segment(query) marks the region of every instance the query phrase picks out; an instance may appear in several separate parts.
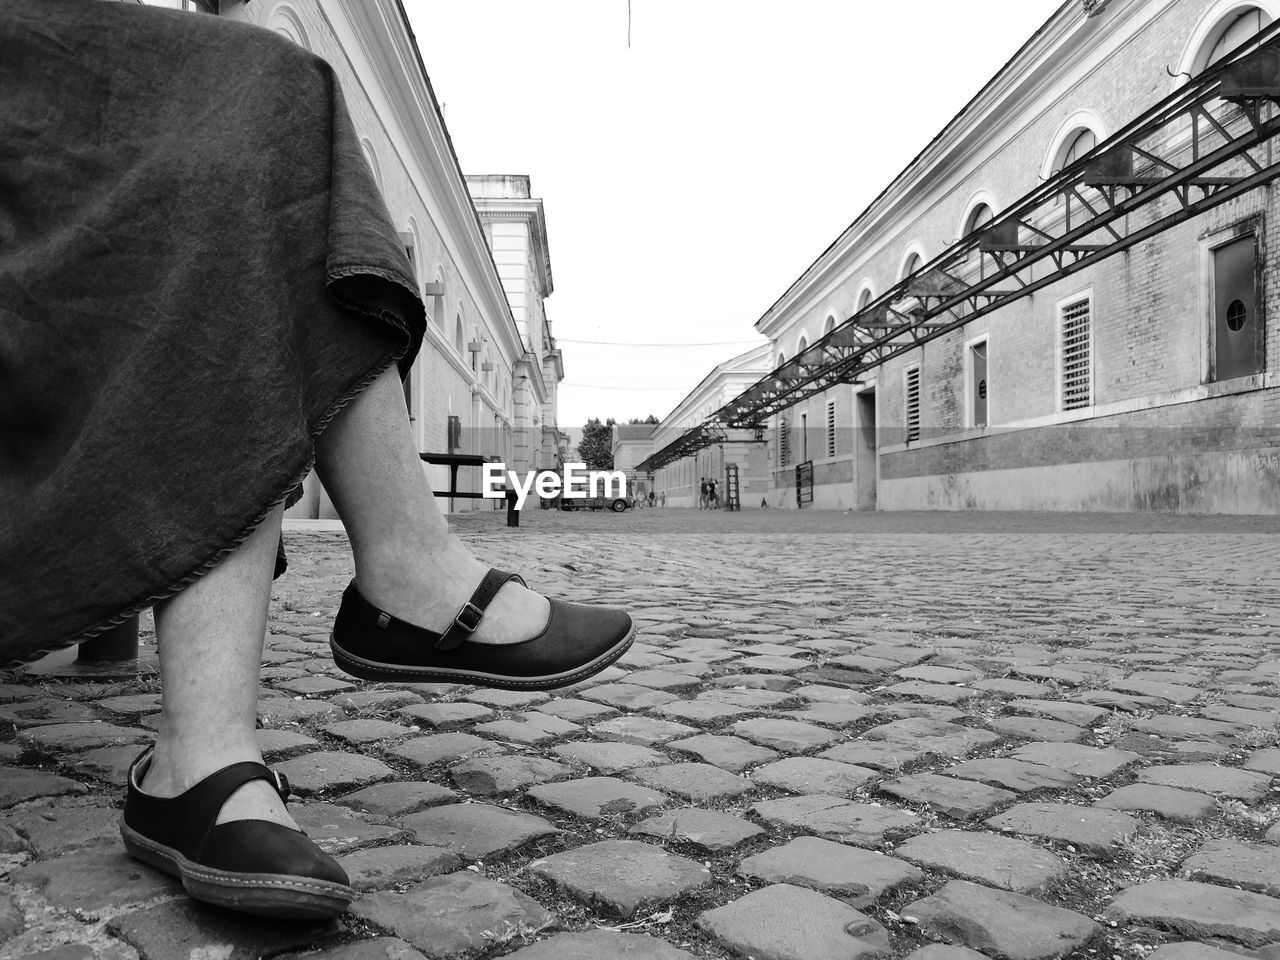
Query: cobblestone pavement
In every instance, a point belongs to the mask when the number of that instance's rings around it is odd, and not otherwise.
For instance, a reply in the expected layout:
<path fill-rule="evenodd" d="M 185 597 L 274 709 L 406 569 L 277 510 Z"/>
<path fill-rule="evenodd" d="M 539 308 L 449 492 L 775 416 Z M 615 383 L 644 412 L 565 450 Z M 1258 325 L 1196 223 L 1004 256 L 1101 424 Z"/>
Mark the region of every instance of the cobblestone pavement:
<path fill-rule="evenodd" d="M 263 672 L 260 736 L 269 759 L 295 784 L 294 816 L 344 865 L 364 895 L 341 921 L 324 924 L 256 920 L 192 904 L 166 877 L 123 857 L 116 834 L 124 766 L 150 737 L 158 700 L 154 679 L 116 683 L 0 681 L 0 957 L 232 960 L 303 953 L 346 960 L 454 957 L 805 960 L 1015 958 L 1280 959 L 1280 728 L 1280 524 L 1275 519 L 755 512 L 734 515 L 662 510 L 619 515 L 528 513 L 520 530 L 503 530 L 498 514 L 460 517 L 456 527 L 483 555 L 557 597 L 626 604 L 641 623 L 637 644 L 621 662 L 587 684 L 551 695 L 351 681 L 333 667 L 326 643 L 330 620 L 352 568 L 341 532 L 288 532 L 292 570 L 277 583 Z"/>

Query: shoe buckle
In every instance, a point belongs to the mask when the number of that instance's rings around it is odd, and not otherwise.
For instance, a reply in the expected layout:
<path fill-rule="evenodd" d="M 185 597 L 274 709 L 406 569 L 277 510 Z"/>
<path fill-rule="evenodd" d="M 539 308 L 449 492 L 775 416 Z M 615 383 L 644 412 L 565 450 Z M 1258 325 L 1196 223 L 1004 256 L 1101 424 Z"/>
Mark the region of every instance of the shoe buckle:
<path fill-rule="evenodd" d="M 455 618 L 454 625 L 468 633 L 472 633 L 481 623 L 484 613 L 482 609 L 470 601 L 466 601 Z"/>
<path fill-rule="evenodd" d="M 273 768 L 269 768 L 275 780 L 275 786 L 278 794 L 283 802 L 287 802 L 291 791 L 291 787 L 286 776 Z"/>

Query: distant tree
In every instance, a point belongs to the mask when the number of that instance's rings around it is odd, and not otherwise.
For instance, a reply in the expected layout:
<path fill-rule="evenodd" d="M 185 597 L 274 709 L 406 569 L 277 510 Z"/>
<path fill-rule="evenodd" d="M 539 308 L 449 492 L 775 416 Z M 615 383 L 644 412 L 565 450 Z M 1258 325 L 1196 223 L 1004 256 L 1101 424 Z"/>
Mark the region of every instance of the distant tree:
<path fill-rule="evenodd" d="M 613 418 L 609 418 L 603 423 L 597 418 L 590 418 L 584 426 L 582 437 L 578 445 L 579 454 L 583 463 L 590 469 L 601 470 L 613 470 L 612 437 L 612 429 L 616 422 Z"/>
<path fill-rule="evenodd" d="M 641 424 L 652 424 L 656 425 L 660 423 L 660 421 L 655 415 L 651 414 L 647 417 L 642 419 L 638 418 L 632 418 L 628 420 L 628 425 Z"/>

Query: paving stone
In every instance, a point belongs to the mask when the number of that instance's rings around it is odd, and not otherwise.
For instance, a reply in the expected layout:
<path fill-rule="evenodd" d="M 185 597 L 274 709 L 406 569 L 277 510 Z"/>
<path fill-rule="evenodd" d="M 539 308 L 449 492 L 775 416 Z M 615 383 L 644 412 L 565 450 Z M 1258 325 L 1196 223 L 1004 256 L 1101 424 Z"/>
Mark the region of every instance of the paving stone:
<path fill-rule="evenodd" d="M 326 721 L 335 722 L 343 719 L 346 714 L 338 707 L 325 701 L 301 699 L 296 700 L 286 697 L 274 697 L 259 700 L 257 710 L 259 720 L 265 725 L 283 725 L 314 721 Z"/>
<path fill-rule="evenodd" d="M 384 889 L 396 885 L 415 882 L 434 876 L 459 870 L 464 866 L 461 858 L 452 850 L 442 846 L 392 845 L 358 851 L 338 859 L 338 863 L 347 872 L 352 886 L 361 891 Z"/>
<path fill-rule="evenodd" d="M 123 727 L 110 723 L 95 721 L 91 722 L 50 724 L 32 727 L 18 731 L 16 741 L 25 749 L 31 750 L 76 752 L 91 749 L 149 742 L 154 738 L 150 731 L 133 727 Z"/>
<path fill-rule="evenodd" d="M 890 949 L 887 932 L 879 923 L 845 903 L 812 890 L 788 884 L 776 884 L 748 894 L 724 906 L 704 912 L 697 920 L 698 926 L 737 954 L 761 960 L 869 960 L 887 955 Z"/>
<path fill-rule="evenodd" d="M 564 719 L 576 723 L 603 719 L 618 713 L 613 708 L 583 700 L 570 698 L 554 700 L 534 706 L 534 710 Z"/>
<path fill-rule="evenodd" d="M 424 700 L 419 694 L 405 690 L 358 690 L 338 694 L 330 698 L 331 703 L 345 710 L 393 710 L 414 704 L 421 704 Z"/>
<path fill-rule="evenodd" d="M 559 934 L 520 949 L 506 956 L 505 960 L 616 960 L 696 960 L 692 954 L 650 936 L 601 930 Z"/>
<path fill-rule="evenodd" d="M 966 684 L 981 678 L 981 673 L 971 670 L 927 664 L 915 666 L 906 667 L 893 671 L 894 675 L 906 679 L 917 680 L 941 684 Z"/>
<path fill-rule="evenodd" d="M 99 748 L 78 753 L 65 759 L 66 766 L 75 774 L 86 776 L 120 787 L 125 785 L 128 768 L 140 752 L 136 744 L 127 746 Z"/>
<path fill-rule="evenodd" d="M 972 699 L 978 695 L 977 691 L 964 687 L 913 680 L 891 685 L 880 691 L 883 695 L 914 699 L 934 703 L 955 705 Z"/>
<path fill-rule="evenodd" d="M 632 710 L 641 710 L 666 704 L 681 699 L 677 695 L 632 684 L 620 683 L 600 684 L 582 692 L 581 698 L 600 702 L 619 709 Z"/>
<path fill-rule="evenodd" d="M 643 768 L 634 774 L 635 779 L 657 789 L 703 803 L 737 798 L 755 789 L 751 781 L 710 764 L 689 762 Z"/>
<path fill-rule="evenodd" d="M 916 836 L 899 845 L 893 853 L 917 864 L 944 870 L 985 884 L 1020 893 L 1032 893 L 1043 889 L 1053 881 L 1068 876 L 1069 870 L 1061 859 L 1044 849 L 1017 839 L 986 833 L 956 830 L 945 830 Z"/>
<path fill-rule="evenodd" d="M 1203 690 L 1183 684 L 1153 680 L 1127 679 L 1110 682 L 1111 689 L 1124 693 L 1130 693 L 1148 697 L 1155 697 L 1172 703 L 1183 704 L 1190 702 L 1203 694 Z"/>
<path fill-rule="evenodd" d="M 900 768 L 927 756 L 926 751 L 905 746 L 899 741 L 873 741 L 859 739 L 838 744 L 818 754 L 819 758 L 868 767 L 896 774 Z"/>
<path fill-rule="evenodd" d="M 460 803 L 434 807 L 404 817 L 401 822 L 423 843 L 447 847 L 469 861 L 482 859 L 493 854 L 511 851 L 531 841 L 555 835 L 560 831 L 543 818 L 493 805 L 478 803 Z"/>
<path fill-rule="evenodd" d="M 791 694 L 773 689 L 735 689 L 709 689 L 698 695 L 697 699 L 701 701 L 711 701 L 730 704 L 754 711 L 771 709 L 795 700 Z M 782 682 L 780 678 L 770 677 L 770 682 Z"/>
<path fill-rule="evenodd" d="M 668 811 L 634 825 L 628 832 L 632 834 L 684 841 L 713 852 L 719 852 L 730 849 L 749 839 L 763 834 L 762 830 L 749 822 L 725 812 L 688 807 Z"/>
<path fill-rule="evenodd" d="M 815 725 L 793 720 L 770 718 L 756 718 L 737 722 L 730 728 L 734 734 L 763 746 L 787 753 L 800 753 L 825 747 L 840 738 L 839 734 Z"/>
<path fill-rule="evenodd" d="M 655 790 L 612 777 L 591 777 L 531 787 L 526 794 L 544 805 L 584 818 L 593 819 L 620 814 L 642 814 L 670 802 L 667 796 Z"/>
<path fill-rule="evenodd" d="M 1280 940 L 1280 900 L 1262 894 L 1229 889 L 1215 885 L 1182 880 L 1163 880 L 1144 883 L 1127 888 L 1116 895 L 1103 914 L 1110 919 L 1136 922 L 1195 938 L 1222 937 L 1248 947 L 1260 947 Z"/>
<path fill-rule="evenodd" d="M 790 757 L 758 768 L 752 772 L 751 778 L 758 783 L 763 783 L 796 793 L 837 795 L 848 795 L 879 775 L 875 770 L 817 757 Z"/>
<path fill-rule="evenodd" d="M 497 757 L 474 758 L 452 766 L 449 771 L 451 778 L 458 787 L 472 794 L 491 795 L 522 790 L 529 786 L 572 775 L 572 769 L 562 764 L 538 757 L 524 756 L 501 756 Z"/>
<path fill-rule="evenodd" d="M 314 739 L 294 731 L 274 729 L 257 729 L 255 733 L 255 738 L 264 758 L 272 762 L 276 758 L 297 753 L 314 748 L 319 747 L 319 743 Z"/>
<path fill-rule="evenodd" d="M 121 848 L 104 847 L 85 850 L 49 860 L 42 860 L 12 871 L 9 877 L 15 885 L 30 885 L 38 889 L 53 906 L 66 911 L 81 911 L 92 916 L 108 909 L 142 902 L 166 895 L 177 895 L 183 892 L 180 882 L 159 871 L 147 867 L 128 857 Z"/>
<path fill-rule="evenodd" d="M 875 846 L 882 843 L 887 833 L 919 830 L 919 818 L 909 812 L 883 807 L 877 804 L 851 801 L 840 797 L 820 795 L 801 796 L 758 802 L 750 809 L 763 820 L 804 831 L 829 839 L 862 846 Z"/>
<path fill-rule="evenodd" d="M 350 810 L 331 803 L 315 801 L 291 805 L 290 811 L 297 823 L 318 846 L 334 856 L 387 840 L 399 840 L 405 837 L 404 831 L 395 826 L 374 822 Z"/>
<path fill-rule="evenodd" d="M 409 735 L 411 731 L 404 725 L 378 719 L 355 719 L 332 724 L 323 728 L 323 732 L 354 746 L 361 746 L 385 740 L 398 739 Z"/>
<path fill-rule="evenodd" d="M 926 934 L 997 957 L 1013 960 L 1053 960 L 1066 956 L 1095 938 L 1102 931 L 1098 924 L 1076 912 L 1048 905 L 1034 898 L 1009 891 L 997 890 L 962 880 L 949 882 L 934 894 L 902 908 L 901 915 L 919 920 L 919 929 Z"/>
<path fill-rule="evenodd" d="M 1241 954 L 1233 950 L 1220 949 L 1201 942 L 1186 942 L 1174 944 L 1167 944 L 1158 948 L 1148 956 L 1147 960 L 1241 960 Z"/>
<path fill-rule="evenodd" d="M 494 708 L 516 710 L 536 705 L 545 702 L 551 698 L 549 693 L 534 691 L 518 691 L 499 689 L 481 689 L 466 694 L 465 700 Z"/>
<path fill-rule="evenodd" d="M 276 764 L 275 769 L 288 778 L 291 787 L 298 795 L 305 796 L 331 791 L 345 791 L 394 778 L 396 772 L 380 760 L 359 754 L 334 751 L 318 751 Z"/>
<path fill-rule="evenodd" d="M 70 723 L 97 722 L 100 717 L 93 708 L 83 703 L 41 696 L 35 699 L 0 706 L 0 731 L 5 730 L 6 726 L 20 730 L 39 725 Z"/>
<path fill-rule="evenodd" d="M 1137 830 L 1140 822 L 1120 811 L 1060 803 L 1022 803 L 984 821 L 991 828 L 1024 835 L 1037 836 L 1063 842 L 1086 854 L 1106 859 L 1115 858 L 1118 844 Z"/>
<path fill-rule="evenodd" d="M 713 701 L 689 700 L 670 703 L 651 709 L 652 713 L 671 720 L 713 725 L 717 725 L 750 712 L 748 708 Z"/>
<path fill-rule="evenodd" d="M 867 694 L 847 688 L 821 684 L 810 684 L 796 688 L 792 691 L 793 695 L 815 702 L 854 704 L 867 704 L 872 698 Z"/>
<path fill-rule="evenodd" d="M 380 817 L 397 817 L 433 806 L 454 801 L 458 797 L 454 791 L 430 782 L 418 781 L 393 781 L 374 785 L 334 799 L 333 803 Z"/>
<path fill-rule="evenodd" d="M 1111 715 L 1111 711 L 1100 707 L 1063 701 L 1055 701 L 1039 699 L 1016 699 L 1007 704 L 1012 709 L 1025 713 L 1048 717 L 1070 724 L 1087 727 L 1091 727 L 1104 721 Z"/>
<path fill-rule="evenodd" d="M 464 870 L 426 880 L 409 888 L 403 893 L 379 892 L 353 903 L 350 913 L 389 931 L 431 956 L 438 957 L 490 949 L 507 933 L 524 925 L 537 929 L 552 924 L 556 918 L 535 900 L 509 886 Z"/>
<path fill-rule="evenodd" d="M 14 767 L 0 767 L 0 810 L 23 802 L 39 798 L 86 793 L 87 789 L 84 785 L 70 779 L 41 771 Z"/>
<path fill-rule="evenodd" d="M 978 680 L 969 684 L 971 688 L 989 693 L 1022 698 L 1039 698 L 1051 692 L 1053 688 L 1048 685 L 1034 682 L 1009 678 L 991 678 Z"/>
<path fill-rule="evenodd" d="M 1071 787 L 1079 782 L 1077 777 L 1064 771 L 1025 761 L 1005 758 L 984 758 L 965 761 L 941 771 L 946 776 L 977 781 L 1019 793 L 1045 789 L 1063 789 Z"/>
<path fill-rule="evenodd" d="M 494 710 L 480 704 L 465 702 L 442 702 L 414 704 L 397 709 L 396 714 L 416 724 L 420 724 L 435 728 L 469 723 L 494 716 Z"/>
<path fill-rule="evenodd" d="M 973 751 L 999 742 L 999 737 L 985 730 L 924 717 L 913 717 L 894 721 L 867 730 L 863 736 L 870 740 L 878 740 L 904 746 L 910 749 L 947 756 L 964 756 Z"/>
<path fill-rule="evenodd" d="M 108 923 L 109 931 L 135 948 L 141 956 L 153 960 L 194 957 L 213 958 L 220 960 L 252 960 L 307 946 L 338 931 L 338 924 L 333 921 L 283 921 L 246 914 L 236 914 L 234 923 L 227 922 L 227 911 L 185 898 L 125 914 Z"/>
<path fill-rule="evenodd" d="M 350 960 L 427 960 L 426 956 L 404 941 L 393 937 L 379 937 L 374 939 L 357 941 L 336 947 L 331 947 L 315 952 L 310 951 L 280 955 L 279 960 Z"/>
<path fill-rule="evenodd" d="M 1207 719 L 1172 715 L 1159 715 L 1154 717 L 1137 720 L 1134 724 L 1134 728 L 1143 733 L 1173 739 L 1200 739 L 1207 740 L 1232 738 L 1247 728 L 1237 724 Z"/>
<path fill-rule="evenodd" d="M 802 709 L 783 712 L 783 716 L 801 722 L 840 727 L 855 724 L 880 713 L 880 708 L 851 704 L 818 702 L 810 704 Z"/>
<path fill-rule="evenodd" d="M 773 672 L 786 674 L 795 673 L 812 666 L 814 662 L 796 657 L 772 655 L 765 654 L 745 657 L 737 661 L 733 666 L 750 671 Z"/>
<path fill-rule="evenodd" d="M 22 932 L 25 925 L 22 911 L 13 897 L 4 891 L 0 891 L 0 944 Z"/>
<path fill-rule="evenodd" d="M 1241 800 L 1250 803 L 1258 802 L 1266 795 L 1272 778 L 1267 774 L 1210 764 L 1178 764 L 1147 767 L 1139 772 L 1139 779 L 1145 782 L 1161 784 Z"/>
<path fill-rule="evenodd" d="M 1272 775 L 1280 775 L 1280 748 L 1265 748 L 1251 752 L 1243 765 L 1244 769 Z"/>
<path fill-rule="evenodd" d="M 1089 737 L 1089 731 L 1079 726 L 1043 717 L 1010 716 L 996 719 L 991 724 L 991 728 L 1002 735 L 1038 741 L 1063 742 L 1081 742 Z"/>
<path fill-rule="evenodd" d="M 1182 863 L 1182 870 L 1191 880 L 1203 880 L 1235 886 L 1273 896 L 1280 896 L 1280 861 L 1272 847 L 1229 839 L 1208 840 L 1193 856 Z"/>
<path fill-rule="evenodd" d="M 810 888 L 841 899 L 860 909 L 872 905 L 886 892 L 904 883 L 922 881 L 924 875 L 916 868 L 894 857 L 815 837 L 798 837 L 784 845 L 769 849 L 743 860 L 738 867 L 738 874 L 772 883 L 785 883 Z"/>
<path fill-rule="evenodd" d="M 624 917 L 630 917 L 642 907 L 668 903 L 711 882 L 710 870 L 699 863 L 666 852 L 653 844 L 624 840 L 606 840 L 533 861 L 526 869 L 586 903 L 601 905 Z"/>
<path fill-rule="evenodd" d="M 1067 743 L 1038 742 L 1025 745 L 1014 750 L 1011 757 L 1059 769 L 1078 776 L 1090 778 L 1108 778 L 1126 766 L 1139 760 L 1141 756 L 1130 751 L 1105 748 L 1099 748 Z"/>
<path fill-rule="evenodd" d="M 1018 798 L 1015 793 L 982 783 L 925 773 L 911 775 L 880 783 L 878 790 L 909 802 L 927 804 L 935 811 L 957 819 L 968 819 L 984 815 L 993 809 Z"/>
<path fill-rule="evenodd" d="M 706 762 L 738 774 L 750 766 L 779 758 L 777 752 L 734 736 L 701 734 L 695 736 L 670 742 L 667 747 L 698 755 Z"/>
<path fill-rule="evenodd" d="M 476 725 L 474 731 L 491 737 L 523 744 L 536 744 L 561 739 L 566 736 L 581 733 L 581 729 L 578 725 L 556 717 L 535 712 L 529 712 L 514 718 L 507 718 Z"/>
<path fill-rule="evenodd" d="M 1259 710 L 1228 706 L 1224 704 L 1211 704 L 1202 709 L 1202 715 L 1209 719 L 1239 725 L 1246 728 L 1256 728 L 1266 731 L 1275 730 L 1278 717 L 1274 709 Z"/>
<path fill-rule="evenodd" d="M 1130 713 L 1136 713 L 1148 709 L 1161 709 L 1167 707 L 1167 703 L 1162 698 L 1133 696 L 1105 690 L 1090 690 L 1071 696 L 1073 701 Z"/>
<path fill-rule="evenodd" d="M 156 712 L 161 709 L 161 696 L 157 694 L 135 694 L 122 696 L 104 698 L 95 702 L 96 707 L 104 709 L 113 714 L 125 716 Z"/>
<path fill-rule="evenodd" d="M 387 753 L 408 760 L 425 769 L 446 761 L 450 762 L 479 755 L 491 755 L 505 753 L 505 748 L 495 742 L 466 733 L 455 732 L 416 737 L 388 748 Z"/>
<path fill-rule="evenodd" d="M 908 954 L 905 960 L 989 960 L 985 955 L 964 947 L 940 944 L 930 944 Z"/>
<path fill-rule="evenodd" d="M 576 741 L 552 747 L 553 751 L 562 758 L 584 764 L 601 773 L 610 774 L 629 771 L 639 767 L 656 765 L 668 762 L 668 758 L 661 753 L 648 747 L 629 743 L 614 742 Z"/>
<path fill-rule="evenodd" d="M 659 690 L 675 690 L 697 685 L 701 678 L 692 674 L 678 672 L 674 666 L 670 669 L 650 669 L 634 671 L 627 675 L 626 682 L 637 685 Z"/>
<path fill-rule="evenodd" d="M 0 817 L 0 825 L 9 827 L 25 840 L 27 846 L 40 858 L 48 858 L 90 847 L 119 843 L 120 809 L 102 804 L 75 804 L 57 801 L 19 810 Z"/>
<path fill-rule="evenodd" d="M 325 696 L 353 691 L 357 688 L 354 683 L 325 676 L 317 676 L 313 675 L 294 680 L 288 680 L 274 684 L 275 688 L 293 694 L 305 696 Z"/>
<path fill-rule="evenodd" d="M 1184 822 L 1191 822 L 1211 816 L 1217 811 L 1217 803 L 1205 794 L 1153 784 L 1137 783 L 1121 787 L 1095 802 L 1095 806 L 1111 809 L 1152 812 L 1166 819 Z"/>
<path fill-rule="evenodd" d="M 600 722 L 589 728 L 592 734 L 602 739 L 648 746 L 652 746 L 680 736 L 685 736 L 697 733 L 697 729 L 685 724 L 638 715 L 624 715 Z"/>

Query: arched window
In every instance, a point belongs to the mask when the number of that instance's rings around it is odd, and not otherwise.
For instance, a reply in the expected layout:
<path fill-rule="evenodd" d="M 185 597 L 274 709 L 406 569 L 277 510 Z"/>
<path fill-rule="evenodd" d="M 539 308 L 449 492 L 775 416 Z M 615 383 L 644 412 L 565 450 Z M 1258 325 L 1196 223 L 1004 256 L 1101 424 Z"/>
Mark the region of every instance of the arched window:
<path fill-rule="evenodd" d="M 310 51 L 312 48 L 304 26 L 300 17 L 292 8 L 286 5 L 282 5 L 274 10 L 265 26 L 270 29 L 286 37 L 299 46 Z"/>
<path fill-rule="evenodd" d="M 803 353 L 807 349 L 808 345 L 807 336 L 802 334 L 799 339 L 797 349 L 797 354 Z"/>
<path fill-rule="evenodd" d="M 1051 174 L 1055 174 L 1074 163 L 1097 145 L 1098 137 L 1092 129 L 1086 127 L 1078 129 L 1072 133 L 1062 145 L 1052 167 Z"/>
<path fill-rule="evenodd" d="M 382 192 L 383 186 L 382 178 L 379 164 L 371 141 L 367 138 L 361 138 L 360 145 L 379 191 Z"/>
<path fill-rule="evenodd" d="M 919 252 L 913 251 L 906 260 L 901 271 L 899 279 L 903 279 L 913 274 L 918 271 L 922 264 L 922 258 Z"/>
<path fill-rule="evenodd" d="M 861 312 L 870 305 L 874 298 L 874 294 L 872 289 L 868 284 L 861 292 L 858 299 L 857 307 L 857 311 Z"/>
<path fill-rule="evenodd" d="M 1259 7 L 1254 6 L 1241 10 L 1236 10 L 1223 19 L 1211 35 L 1202 59 L 1197 65 L 1196 72 L 1206 69 L 1216 63 L 1238 46 L 1259 32 L 1271 23 L 1271 17 Z"/>
<path fill-rule="evenodd" d="M 465 348 L 464 340 L 463 325 L 460 313 L 456 318 L 455 324 L 454 343 L 455 349 L 461 357 Z"/>
<path fill-rule="evenodd" d="M 835 314 L 833 313 L 827 316 L 823 329 L 823 335 L 824 337 L 833 331 L 837 322 Z"/>
<path fill-rule="evenodd" d="M 994 215 L 990 206 L 985 203 L 979 203 L 970 213 L 965 223 L 962 235 L 968 235 L 980 229 L 993 220 Z"/>

